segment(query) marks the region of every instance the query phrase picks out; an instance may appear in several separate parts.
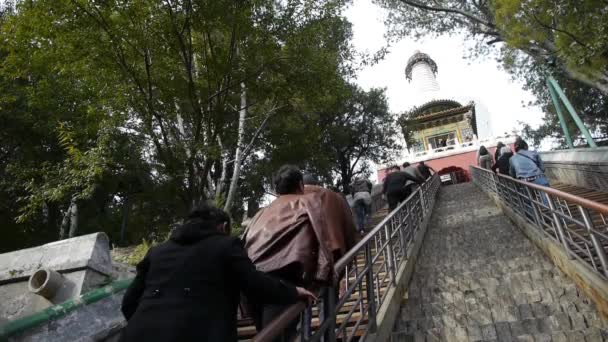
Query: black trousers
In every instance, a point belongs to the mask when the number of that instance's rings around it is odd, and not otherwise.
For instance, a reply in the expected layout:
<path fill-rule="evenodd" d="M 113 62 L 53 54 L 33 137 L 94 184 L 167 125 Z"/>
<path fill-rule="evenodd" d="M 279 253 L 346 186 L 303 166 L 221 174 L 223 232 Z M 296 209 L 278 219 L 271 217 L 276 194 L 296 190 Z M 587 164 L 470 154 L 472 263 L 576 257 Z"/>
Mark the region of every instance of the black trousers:
<path fill-rule="evenodd" d="M 403 201 L 411 194 L 411 189 L 410 187 L 406 187 L 387 192 L 387 199 L 389 207 L 389 210 L 393 210 Z"/>
<path fill-rule="evenodd" d="M 266 304 L 254 310 L 255 314 L 254 321 L 255 321 L 257 332 L 261 331 L 264 327 L 268 326 L 271 322 L 282 314 L 290 305 L 278 305 Z M 279 336 L 272 341 L 277 342 L 290 342 L 294 340 L 297 335 L 297 328 L 299 321 L 298 317 L 291 322 L 287 326 Z"/>
<path fill-rule="evenodd" d="M 259 303 L 252 299 L 252 304 L 251 306 L 253 319 L 256 326 L 256 330 L 259 332 L 268 325 L 275 319 L 281 315 L 285 310 L 293 304 L 283 305 Z M 269 274 L 296 286 L 305 286 L 299 271 L 289 267 L 288 269 L 275 272 L 270 272 Z M 272 341 L 274 342 L 292 342 L 297 336 L 297 329 L 299 321 L 299 316 L 287 325 L 287 326 L 279 336 Z"/>

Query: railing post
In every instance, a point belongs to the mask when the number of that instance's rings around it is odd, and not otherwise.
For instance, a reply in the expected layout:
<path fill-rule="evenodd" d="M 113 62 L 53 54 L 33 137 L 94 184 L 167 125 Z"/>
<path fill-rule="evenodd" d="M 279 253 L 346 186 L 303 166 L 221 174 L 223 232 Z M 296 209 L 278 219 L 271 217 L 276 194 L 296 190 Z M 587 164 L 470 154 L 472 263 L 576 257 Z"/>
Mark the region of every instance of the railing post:
<path fill-rule="evenodd" d="M 367 243 L 365 250 L 365 262 L 367 267 L 366 282 L 366 288 L 368 303 L 370 332 L 375 332 L 377 323 L 376 320 L 376 302 L 374 289 L 375 285 L 373 271 L 371 244 Z"/>
<path fill-rule="evenodd" d="M 324 342 L 332 342 L 336 340 L 335 336 L 336 320 L 337 312 L 335 312 L 335 306 L 336 302 L 335 289 L 332 287 L 325 287 L 323 297 L 322 309 L 320 313 L 320 322 L 327 320 L 330 322 L 321 339 Z"/>
<path fill-rule="evenodd" d="M 307 307 L 304 311 L 301 316 L 301 340 L 304 341 L 308 341 L 310 338 L 312 334 L 311 324 L 312 318 L 312 307 Z"/>
<path fill-rule="evenodd" d="M 535 221 L 537 225 L 540 229 L 543 229 L 540 215 L 537 207 L 532 195 L 532 192 L 529 187 L 526 187 L 527 194 L 529 199 L 530 200 L 534 215 Z M 545 194 L 541 193 L 541 197 Z"/>
<path fill-rule="evenodd" d="M 593 222 L 589 214 L 587 209 L 582 207 L 581 205 L 577 205 L 580 211 L 587 229 L 591 238 L 594 247 L 597 252 L 600 262 L 602 266 L 604 275 L 608 276 L 608 260 L 605 253 L 604 248 L 594 232 L 593 233 L 594 226 Z"/>
<path fill-rule="evenodd" d="M 392 233 L 391 229 L 394 223 L 394 216 L 385 226 L 385 232 L 387 241 L 386 250 L 386 262 L 387 262 L 390 279 L 392 284 L 396 286 L 395 263 L 396 262 L 394 253 L 393 248 L 392 237 Z M 401 211 L 408 204 L 406 203 L 398 210 Z"/>
<path fill-rule="evenodd" d="M 555 204 L 553 198 L 547 195 L 548 204 L 550 209 L 557 233 L 569 257 L 572 258 L 572 251 L 571 251 L 566 238 L 565 235 L 562 223 L 559 217 L 556 212 Z"/>
<path fill-rule="evenodd" d="M 399 220 L 399 224 L 397 228 L 398 230 L 398 234 L 401 252 L 403 256 L 404 259 L 407 258 L 407 248 L 405 235 L 406 233 L 406 225 L 407 209 L 405 212 L 401 211 L 400 212 L 398 216 Z"/>
<path fill-rule="evenodd" d="M 492 184 L 494 189 L 494 193 L 499 197 L 498 187 L 497 182 L 498 184 L 498 175 L 497 175 L 494 173 L 492 173 Z"/>
<path fill-rule="evenodd" d="M 422 215 L 424 218 L 427 214 L 427 209 L 425 205 L 425 203 L 426 197 L 424 193 L 426 182 L 422 184 L 419 189 L 420 198 L 420 202 L 422 207 Z"/>

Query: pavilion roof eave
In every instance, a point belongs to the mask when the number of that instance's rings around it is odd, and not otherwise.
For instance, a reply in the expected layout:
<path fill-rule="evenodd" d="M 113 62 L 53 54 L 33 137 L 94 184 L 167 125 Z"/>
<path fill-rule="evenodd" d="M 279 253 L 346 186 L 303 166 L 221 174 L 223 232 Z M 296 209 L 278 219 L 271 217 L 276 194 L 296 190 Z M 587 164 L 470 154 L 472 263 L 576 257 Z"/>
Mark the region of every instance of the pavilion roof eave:
<path fill-rule="evenodd" d="M 458 108 L 454 108 L 434 113 L 432 113 L 417 117 L 409 119 L 405 119 L 404 122 L 411 123 L 419 123 L 428 121 L 453 115 L 465 113 L 473 108 L 472 104 L 471 105 L 463 106 Z"/>

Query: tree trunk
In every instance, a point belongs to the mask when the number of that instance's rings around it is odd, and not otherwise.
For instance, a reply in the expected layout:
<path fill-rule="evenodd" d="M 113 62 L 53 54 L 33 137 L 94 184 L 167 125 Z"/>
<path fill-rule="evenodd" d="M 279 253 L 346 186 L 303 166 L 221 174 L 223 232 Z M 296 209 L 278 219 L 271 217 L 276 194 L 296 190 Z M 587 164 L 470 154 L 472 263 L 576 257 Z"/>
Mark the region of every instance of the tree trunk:
<path fill-rule="evenodd" d="M 77 232 L 78 228 L 78 206 L 77 201 L 75 196 L 73 196 L 71 201 L 70 210 L 70 226 L 68 238 L 71 238 L 75 236 Z"/>
<path fill-rule="evenodd" d="M 242 160 L 242 149 L 244 137 L 245 126 L 246 122 L 247 110 L 246 106 L 247 104 L 245 83 L 241 83 L 241 95 L 238 132 L 238 137 L 236 149 L 234 165 L 232 177 L 226 201 L 224 208 L 225 211 L 229 211 L 231 208 L 233 200 L 236 194 L 240 172 Z"/>
<path fill-rule="evenodd" d="M 126 243 L 126 234 L 128 223 L 131 206 L 129 194 L 126 194 L 124 199 L 123 210 L 123 214 L 121 226 L 120 241 L 120 243 L 123 247 Z"/>
<path fill-rule="evenodd" d="M 223 190 L 227 175 L 227 171 L 228 159 L 229 156 L 222 143 L 220 136 L 218 134 L 217 138 L 218 144 L 220 148 L 222 156 L 222 162 L 221 167 L 222 169 L 220 178 L 217 183 L 215 195 L 215 201 L 218 206 L 220 204 L 222 193 L 223 195 Z"/>
<path fill-rule="evenodd" d="M 59 240 L 62 240 L 66 238 L 68 226 L 70 221 L 70 214 L 72 206 L 72 202 L 70 202 L 70 204 L 66 210 L 66 211 L 63 216 L 62 222 L 60 227 L 59 236 Z"/>

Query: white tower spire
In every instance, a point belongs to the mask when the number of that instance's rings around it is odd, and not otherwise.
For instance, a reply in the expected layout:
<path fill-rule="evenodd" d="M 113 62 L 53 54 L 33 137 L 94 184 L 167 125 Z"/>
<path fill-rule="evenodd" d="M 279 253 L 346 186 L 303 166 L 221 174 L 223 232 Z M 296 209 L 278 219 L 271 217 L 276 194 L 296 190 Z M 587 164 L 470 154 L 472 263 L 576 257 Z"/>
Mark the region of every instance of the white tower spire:
<path fill-rule="evenodd" d="M 409 59 L 405 71 L 406 77 L 413 85 L 416 91 L 420 101 L 425 102 L 430 100 L 439 98 L 439 85 L 436 78 L 437 69 L 437 65 L 430 57 L 430 56 L 417 50 Z"/>

